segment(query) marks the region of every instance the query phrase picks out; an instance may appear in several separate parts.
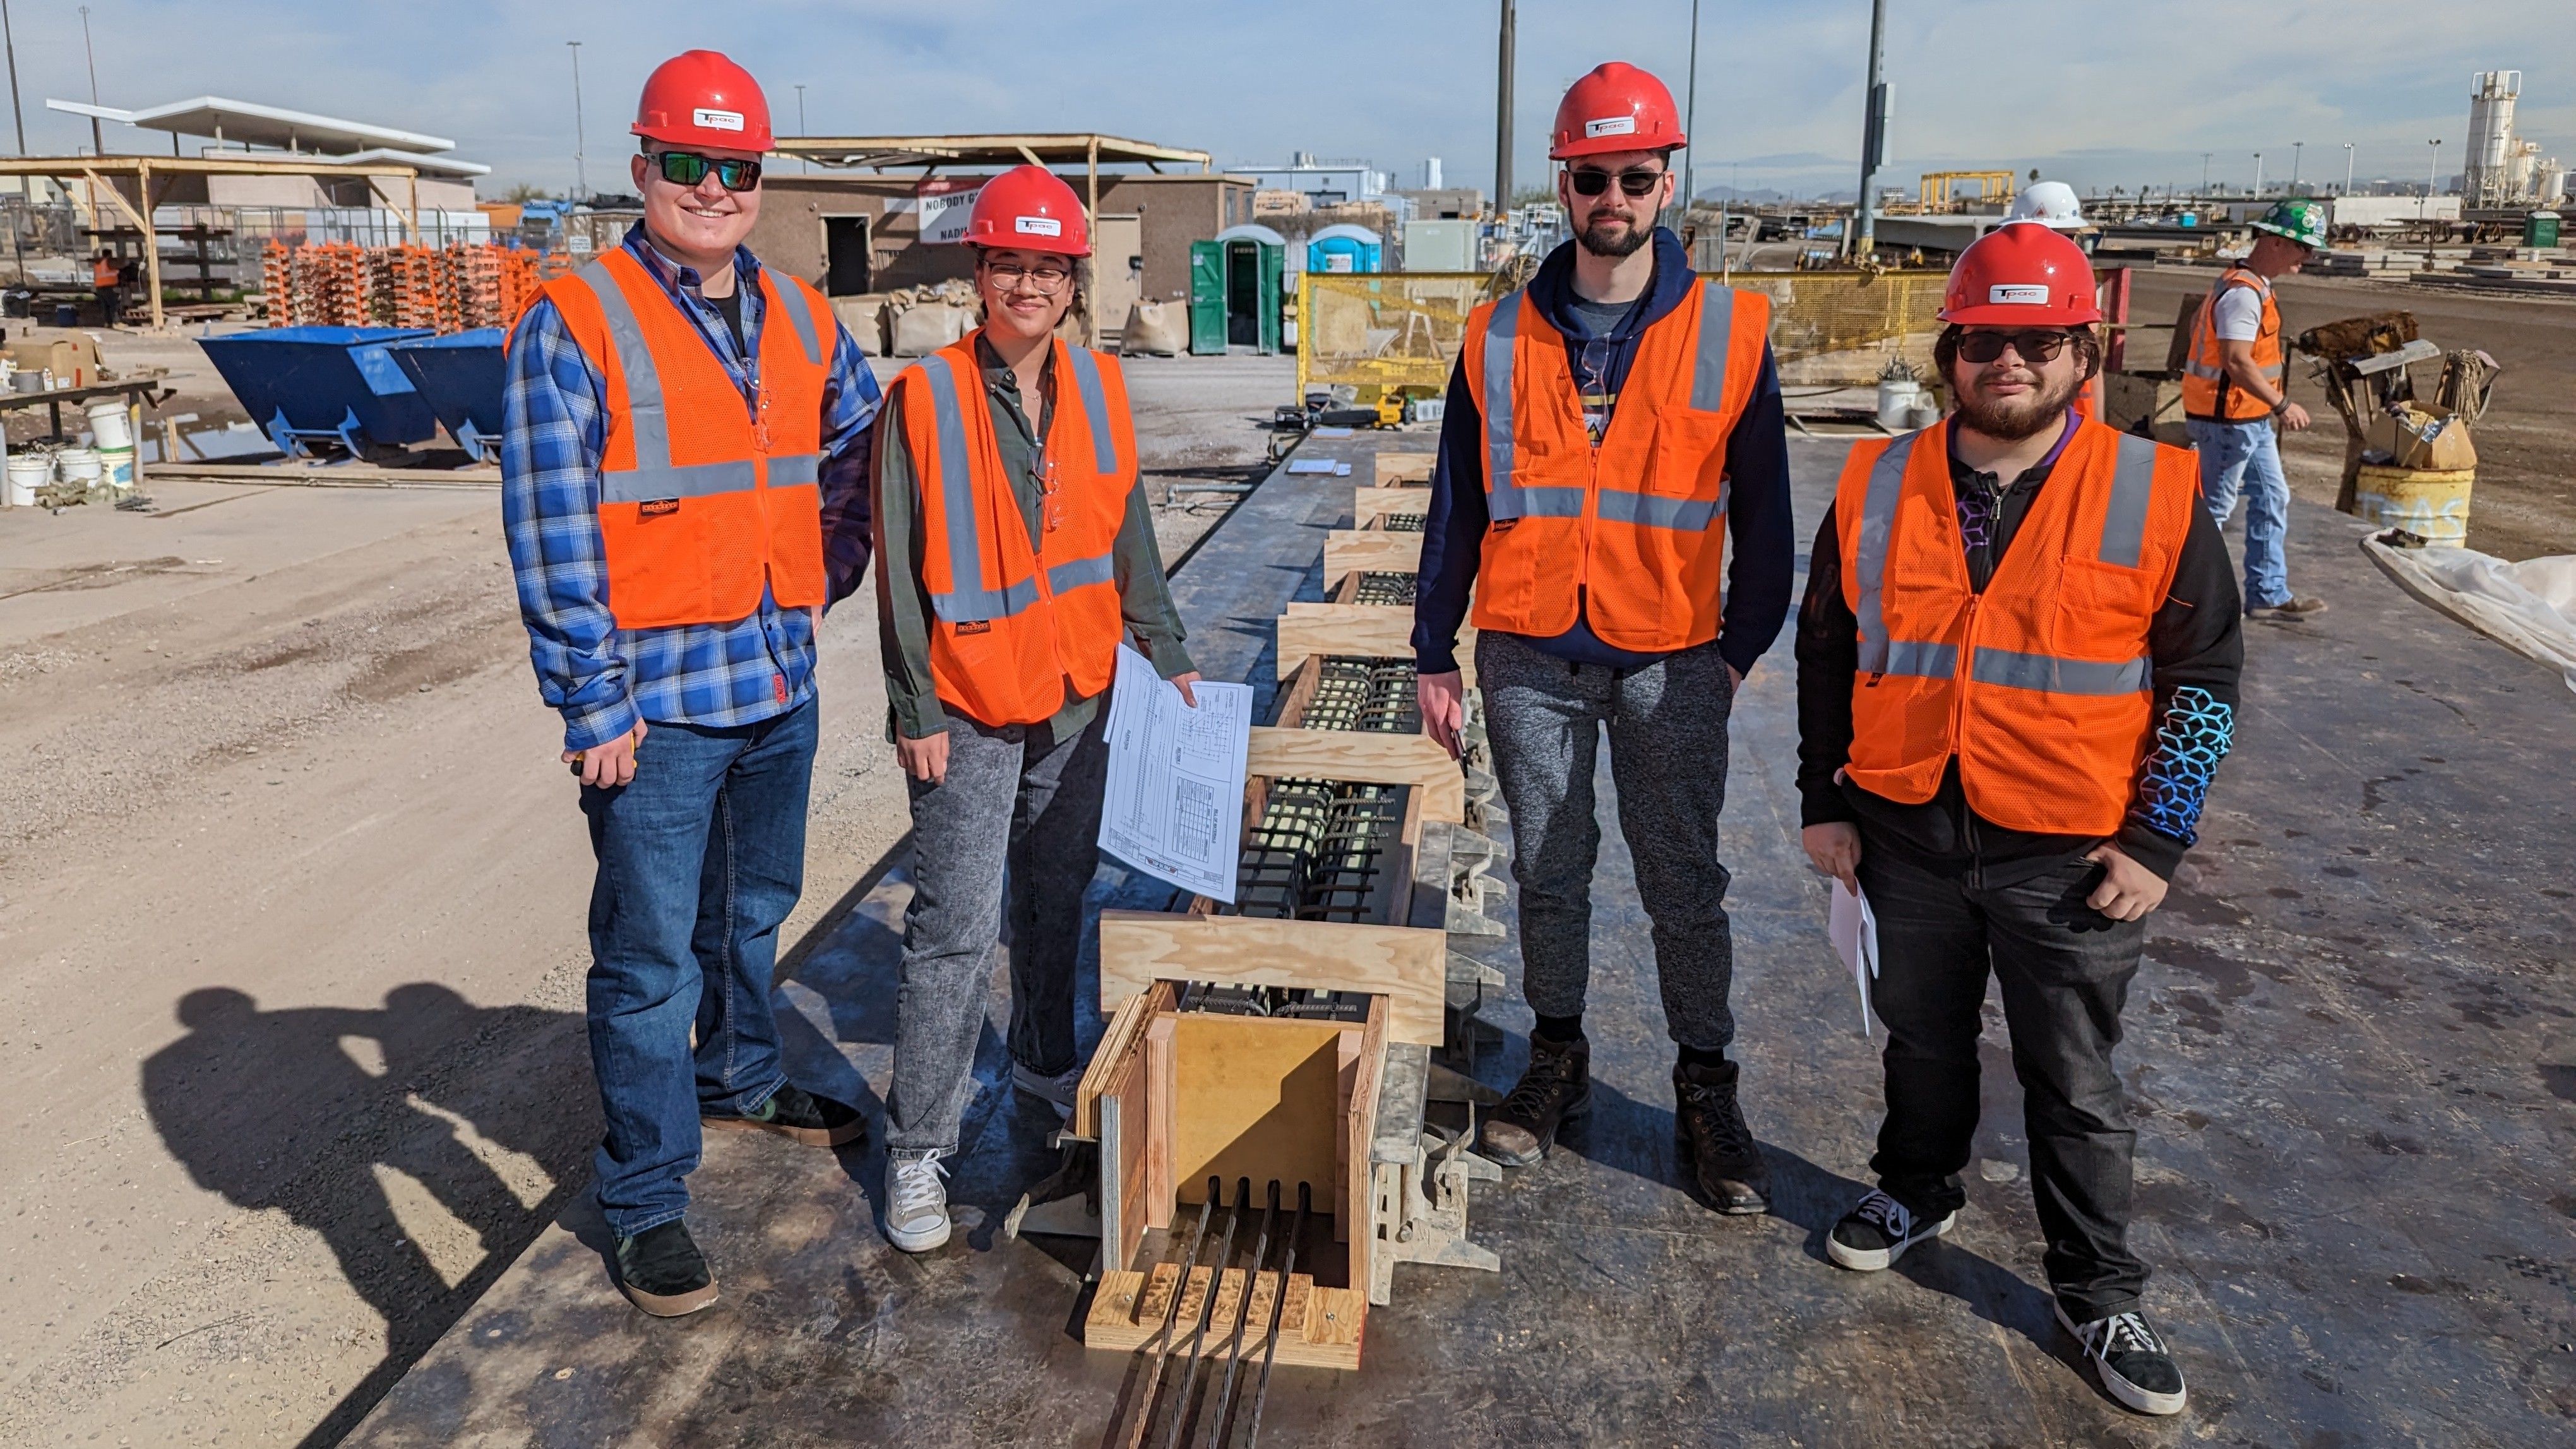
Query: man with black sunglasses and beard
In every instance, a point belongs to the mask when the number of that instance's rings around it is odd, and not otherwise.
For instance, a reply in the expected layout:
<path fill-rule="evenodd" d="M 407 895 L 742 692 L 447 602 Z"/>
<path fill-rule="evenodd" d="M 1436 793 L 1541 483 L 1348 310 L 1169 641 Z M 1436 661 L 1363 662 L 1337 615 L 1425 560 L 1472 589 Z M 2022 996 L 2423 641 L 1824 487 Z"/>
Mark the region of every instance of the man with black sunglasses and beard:
<path fill-rule="evenodd" d="M 1452 383 L 1428 507 L 1413 638 L 1424 727 L 1455 753 L 1464 709 L 1455 642 L 1473 601 L 1477 664 L 1494 770 L 1511 816 L 1525 995 L 1536 1016 L 1527 1071 L 1482 1127 L 1481 1150 L 1506 1166 L 1539 1162 L 1564 1123 L 1590 1107 L 1589 1045 L 1582 1026 L 1589 975 L 1590 889 L 1600 838 L 1593 783 L 1600 736 L 1607 729 L 1619 819 L 1651 930 L 1667 1033 L 1675 1044 L 1676 1137 L 1704 1202 L 1724 1214 L 1766 1210 L 1768 1172 L 1738 1102 L 1739 1064 L 1730 1061 L 1732 948 L 1718 838 L 1734 690 L 1775 638 L 1787 614 L 1795 555 L 1781 394 L 1767 340 L 1768 298 L 1699 279 L 1676 236 L 1655 224 L 1675 192 L 1670 154 L 1686 142 L 1668 89 L 1648 72 L 1614 61 L 1577 80 L 1558 109 L 1551 152 L 1575 238 L 1547 257 L 1527 288 L 1475 309 Z"/>
<path fill-rule="evenodd" d="M 2149 1270 L 2128 1248 L 2134 1139 L 2111 1058 L 2150 914 L 2190 844 L 2217 764 L 2230 748 L 2242 658 L 2239 599 L 2224 544 L 2200 498 L 2194 456 L 2069 413 L 2068 403 L 2100 366 L 2099 311 L 2089 259 L 2065 236 L 2024 221 L 1982 237 L 1961 256 L 1947 284 L 1935 361 L 1957 404 L 1948 420 L 1906 437 L 1855 445 L 1816 540 L 1797 636 L 1803 841 L 1816 870 L 1865 895 L 1876 919 L 1879 962 L 1870 1001 L 1889 1032 L 1883 1058 L 1886 1113 L 1871 1166 L 1879 1181 L 1828 1234 L 1827 1255 L 1845 1269 L 1878 1270 L 1954 1225 L 1979 1112 L 1979 1018 L 1989 972 L 1999 979 L 2030 1149 L 2030 1174 L 2057 1311 L 2114 1399 L 2140 1413 L 2179 1414 L 2187 1399 L 2182 1373 L 2140 1305 Z"/>

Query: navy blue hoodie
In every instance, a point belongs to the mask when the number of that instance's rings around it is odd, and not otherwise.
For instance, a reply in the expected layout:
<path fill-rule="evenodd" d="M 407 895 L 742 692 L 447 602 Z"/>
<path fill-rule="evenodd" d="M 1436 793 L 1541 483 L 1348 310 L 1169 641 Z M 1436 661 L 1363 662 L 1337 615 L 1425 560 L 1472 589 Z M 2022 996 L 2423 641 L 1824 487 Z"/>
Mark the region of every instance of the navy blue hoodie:
<path fill-rule="evenodd" d="M 1774 641 L 1787 617 L 1792 593 L 1795 547 L 1782 394 L 1767 344 L 1756 388 L 1728 440 L 1730 560 L 1718 649 L 1724 660 L 1746 675 Z M 1454 671 L 1456 635 L 1466 619 L 1489 516 L 1483 473 L 1483 423 L 1461 362 L 1452 373 L 1426 517 L 1412 641 L 1420 673 Z M 1618 393 L 1644 330 L 1679 307 L 1698 280 L 1677 237 L 1660 227 L 1653 234 L 1655 270 L 1648 290 L 1604 339 L 1573 306 L 1574 242 L 1563 244 L 1546 258 L 1528 288 L 1541 315 L 1566 338 L 1570 365 L 1581 379 L 1587 346 L 1611 345 L 1592 357 L 1601 368 L 1600 391 Z M 1663 656 L 1616 649 L 1598 638 L 1582 616 L 1567 634 L 1530 641 L 1540 650 L 1572 662 L 1633 670 Z"/>

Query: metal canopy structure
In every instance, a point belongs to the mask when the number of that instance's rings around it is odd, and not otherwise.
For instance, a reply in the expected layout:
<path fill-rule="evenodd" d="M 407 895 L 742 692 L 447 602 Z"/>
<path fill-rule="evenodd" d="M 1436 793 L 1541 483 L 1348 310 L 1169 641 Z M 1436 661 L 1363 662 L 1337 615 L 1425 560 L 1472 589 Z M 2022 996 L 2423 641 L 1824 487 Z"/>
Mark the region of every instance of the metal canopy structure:
<path fill-rule="evenodd" d="M 0 177 L 44 177 L 58 182 L 85 181 L 89 195 L 85 206 L 69 185 L 64 188 L 89 215 L 91 227 L 96 231 L 103 199 L 142 233 L 153 327 L 164 326 L 157 234 L 152 222 L 154 177 L 183 175 L 367 177 L 372 190 L 402 217 L 415 242 L 419 237 L 417 183 L 420 169 L 412 165 L 312 157 L 225 157 L 75 156 L 0 158 Z M 407 182 L 406 204 L 397 205 L 379 181 L 398 178 Z M 140 208 L 108 182 L 111 177 L 133 177 Z"/>
<path fill-rule="evenodd" d="M 1213 171 L 1211 153 L 1092 133 L 777 138 L 771 154 L 808 160 L 832 168 L 883 171 L 891 168 L 920 169 L 926 174 L 944 167 L 1083 164 L 1086 176 L 1085 212 L 1097 216 L 1099 165 L 1143 163 L 1159 175 L 1165 163 L 1196 166 L 1201 173 Z"/>
<path fill-rule="evenodd" d="M 454 150 L 455 141 L 383 126 L 210 96 L 200 97 L 131 111 L 48 97 L 48 109 L 174 134 L 211 137 L 225 143 L 275 147 L 283 150 L 360 152 L 376 148 L 435 153 Z"/>

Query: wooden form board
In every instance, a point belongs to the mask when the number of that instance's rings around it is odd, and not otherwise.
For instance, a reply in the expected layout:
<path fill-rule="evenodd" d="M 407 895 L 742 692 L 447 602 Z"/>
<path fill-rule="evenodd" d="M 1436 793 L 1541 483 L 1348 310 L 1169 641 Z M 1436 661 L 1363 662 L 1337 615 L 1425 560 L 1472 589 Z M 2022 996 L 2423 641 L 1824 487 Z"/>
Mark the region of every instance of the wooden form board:
<path fill-rule="evenodd" d="M 1355 490 L 1353 510 L 1355 526 L 1366 530 L 1376 519 L 1395 514 L 1421 514 L 1427 512 L 1429 496 L 1427 489 L 1416 487 L 1362 487 Z"/>
<path fill-rule="evenodd" d="M 1277 1362 L 1284 1365 L 1354 1371 L 1359 1367 L 1369 1305 L 1363 1289 L 1318 1287 L 1307 1273 L 1287 1277 L 1285 1301 L 1281 1306 Z M 1104 1272 L 1083 1330 L 1086 1348 L 1130 1353 L 1151 1343 L 1170 1314 L 1172 1295 L 1180 1280 L 1179 1264 L 1156 1264 L 1152 1270 Z M 1227 1269 L 1218 1286 L 1202 1357 L 1221 1362 L 1232 1356 L 1237 1325 L 1241 1324 L 1247 1370 L 1263 1360 L 1270 1313 L 1280 1291 L 1280 1274 L 1266 1271 L 1253 1280 L 1246 1305 L 1246 1269 Z M 1215 1274 L 1209 1266 L 1193 1269 L 1174 1321 L 1194 1327 Z M 1185 1328 L 1165 1350 L 1186 1355 L 1192 1342 Z"/>
<path fill-rule="evenodd" d="M 1277 678 L 1289 680 L 1309 657 L 1333 657 L 1410 659 L 1413 655 L 1411 636 L 1414 618 L 1411 606 L 1344 603 L 1292 602 L 1275 624 Z M 1470 686 L 1474 685 L 1472 655 L 1476 630 L 1462 626 L 1457 647 L 1459 662 Z"/>
<path fill-rule="evenodd" d="M 1100 916 L 1101 1010 L 1106 1017 L 1159 981 L 1198 981 L 1225 984 L 1364 992 L 1388 997 L 1388 1040 L 1437 1046 L 1443 1041 L 1446 985 L 1446 931 L 1398 926 L 1103 909 Z"/>
<path fill-rule="evenodd" d="M 1377 529 L 1330 530 L 1323 549 L 1323 588 L 1328 592 L 1335 588 L 1343 577 L 1354 572 L 1419 573 L 1423 533 L 1400 532 Z"/>
<path fill-rule="evenodd" d="M 1368 784 L 1413 786 L 1421 799 L 1420 818 L 1456 824 L 1464 822 L 1464 776 L 1458 761 L 1429 736 L 1375 731 L 1319 730 L 1258 726 L 1251 728 L 1246 771 L 1256 776 L 1309 778 Z"/>
<path fill-rule="evenodd" d="M 1344 1131 L 1342 1201 L 1337 1217 L 1337 1237 L 1351 1244 L 1348 1258 L 1352 1282 L 1365 1293 L 1367 1285 L 1375 1281 L 1375 1255 L 1382 1250 L 1374 1230 L 1374 1174 L 1372 1162 L 1380 1084 L 1387 1054 L 1387 1003 L 1384 997 L 1372 998 L 1366 1026 L 1357 1036 L 1355 1069 L 1350 1078 L 1348 1106 L 1338 1123 Z"/>
<path fill-rule="evenodd" d="M 1436 454 L 1429 452 L 1392 452 L 1382 451 L 1375 454 L 1373 479 L 1378 486 L 1385 487 L 1409 482 L 1428 484 L 1436 461 Z"/>
<path fill-rule="evenodd" d="M 1161 1017 L 1173 1025 L 1173 1117 L 1169 1135 L 1177 1202 L 1204 1203 L 1210 1176 L 1219 1178 L 1226 1201 L 1232 1201 L 1238 1178 L 1250 1180 L 1257 1195 L 1274 1179 L 1292 1201 L 1297 1184 L 1306 1183 L 1320 1198 L 1344 1180 L 1340 1160 L 1346 1117 L 1341 1105 L 1343 1038 L 1357 1034 L 1336 1023 L 1190 1012 Z"/>

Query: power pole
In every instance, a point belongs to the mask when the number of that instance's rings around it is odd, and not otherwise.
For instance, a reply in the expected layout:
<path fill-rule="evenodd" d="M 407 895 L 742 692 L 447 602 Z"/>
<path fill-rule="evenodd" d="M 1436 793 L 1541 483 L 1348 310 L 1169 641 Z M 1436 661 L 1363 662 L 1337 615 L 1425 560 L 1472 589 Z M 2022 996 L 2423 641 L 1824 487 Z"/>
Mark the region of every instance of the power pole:
<path fill-rule="evenodd" d="M 99 105 L 95 71 L 94 50 L 91 45 L 88 6 L 84 5 L 79 7 L 84 33 L 84 45 L 88 68 L 93 107 Z M 90 118 L 93 135 L 93 156 L 103 155 L 103 143 L 99 118 L 94 115 Z"/>
<path fill-rule="evenodd" d="M 2259 199 L 2262 185 L 2262 152 L 2252 153 L 2255 164 L 2254 177 L 2254 183 L 2249 195 Z"/>
<path fill-rule="evenodd" d="M 801 140 L 810 134 L 807 128 L 805 106 L 805 84 L 797 84 L 794 88 L 797 94 L 798 116 L 798 135 Z M 802 158 L 800 170 L 810 172 L 811 167 L 810 157 Z"/>
<path fill-rule="evenodd" d="M 16 123 L 17 151 L 22 157 L 26 154 L 23 123 L 14 53 L 14 36 L 10 29 L 6 0 L 0 0 L 0 40 L 5 40 L 12 101 L 13 117 Z"/>
<path fill-rule="evenodd" d="M 1685 136 L 1691 144 L 1685 148 L 1680 215 L 1686 219 L 1693 200 L 1693 169 L 1695 162 L 1695 144 L 1698 133 L 1695 119 L 1696 97 L 1696 69 L 1700 6 L 1699 0 L 1692 0 L 1690 46 L 1686 85 L 1685 118 Z"/>
<path fill-rule="evenodd" d="M 1516 37 L 1516 0 L 1500 0 L 1498 59 L 1498 93 L 1495 203 L 1498 214 L 1509 214 L 1512 198 L 1513 88 Z"/>
<path fill-rule="evenodd" d="M 576 114 L 576 177 L 575 200 L 581 199 L 587 196 L 586 175 L 586 144 L 578 60 L 578 53 L 582 42 L 573 40 L 567 42 L 572 54 L 572 75 Z"/>
<path fill-rule="evenodd" d="M 2293 171 L 2289 187 L 2290 194 L 2297 195 L 2303 153 L 2304 141 L 2295 141 L 2294 146 L 2294 156 Z"/>
<path fill-rule="evenodd" d="M 1874 0 L 1869 49 L 1859 195 L 1855 210 L 1856 226 L 1845 228 L 1847 248 L 1864 261 L 1874 254 L 1875 239 L 1872 200 L 1875 184 L 1875 172 L 1884 159 L 1887 117 L 1887 91 L 1882 82 L 1885 0 Z"/>
<path fill-rule="evenodd" d="M 2208 191 L 2210 166 L 2214 153 L 2202 152 L 2204 164 L 2203 178 L 2198 192 L 2205 195 Z"/>

